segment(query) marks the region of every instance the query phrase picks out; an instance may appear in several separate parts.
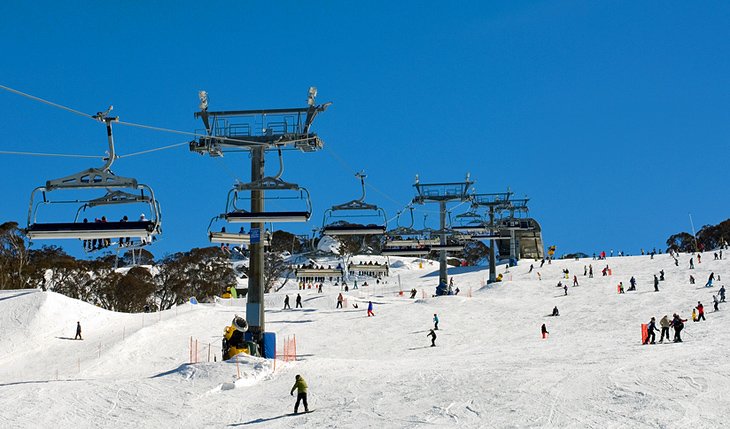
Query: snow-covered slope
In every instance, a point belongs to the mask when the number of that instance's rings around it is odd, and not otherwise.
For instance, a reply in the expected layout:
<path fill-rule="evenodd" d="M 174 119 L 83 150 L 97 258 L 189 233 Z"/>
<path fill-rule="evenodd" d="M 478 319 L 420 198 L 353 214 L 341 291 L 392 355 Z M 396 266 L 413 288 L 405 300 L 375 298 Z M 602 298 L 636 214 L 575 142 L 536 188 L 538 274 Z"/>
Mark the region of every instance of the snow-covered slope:
<path fill-rule="evenodd" d="M 219 361 L 222 329 L 245 308 L 233 305 L 186 305 L 158 314 L 116 314 L 52 293 L 17 291 L 0 292 L 0 427 L 259 427 L 263 428 L 520 427 L 723 427 L 730 417 L 730 329 L 730 306 L 721 304 L 719 313 L 712 312 L 712 295 L 724 281 L 716 281 L 713 288 L 702 287 L 711 271 L 725 280 L 729 261 L 714 261 L 707 251 L 695 270 L 687 270 L 689 255 L 681 255 L 679 268 L 668 255 L 610 258 L 606 261 L 556 261 L 541 268 L 532 261 L 523 261 L 504 275 L 506 282 L 483 287 L 488 271 L 474 266 L 450 269 L 460 296 L 430 297 L 438 280 L 437 265 L 404 258 L 391 258 L 389 283 L 349 290 L 347 309 L 334 309 L 340 288 L 326 283 L 323 295 L 312 289 L 301 291 L 305 309 L 281 311 L 284 293 L 293 297 L 299 292 L 293 281 L 278 293 L 267 296 L 267 328 L 280 338 L 296 333 L 299 361 L 286 363 L 241 356 L 237 362 L 207 362 L 209 348 Z M 699 299 L 707 308 L 707 322 L 687 323 L 682 344 L 640 345 L 641 322 L 678 312 L 686 319 Z M 309 383 L 311 414 L 290 416 L 294 400 L 288 394 L 297 373 Z M 581 285 L 569 288 L 567 297 L 556 285 L 566 267 Z M 441 318 L 436 347 L 431 348 L 427 335 L 434 312 Z M 622 280 L 626 288 L 632 275 L 638 279 L 638 291 L 616 294 L 616 284 Z M 198 339 L 198 364 L 188 365 L 190 337 Z M 662 269 L 667 274 L 659 292 L 653 292 L 652 277 Z M 84 341 L 72 341 L 77 319 L 83 326 Z M 596 278 L 583 277 L 583 267 L 592 263 Z M 365 315 L 368 300 L 375 304 L 375 318 Z M 551 337 L 540 339 L 540 326 L 546 322 Z M 599 270 L 608 263 L 613 275 L 602 277 Z M 557 304 L 561 317 L 546 317 Z M 416 299 L 408 299 L 408 289 L 419 289 Z M 690 271 L 698 284 L 688 285 Z M 528 274 L 531 262 L 537 269 Z"/>

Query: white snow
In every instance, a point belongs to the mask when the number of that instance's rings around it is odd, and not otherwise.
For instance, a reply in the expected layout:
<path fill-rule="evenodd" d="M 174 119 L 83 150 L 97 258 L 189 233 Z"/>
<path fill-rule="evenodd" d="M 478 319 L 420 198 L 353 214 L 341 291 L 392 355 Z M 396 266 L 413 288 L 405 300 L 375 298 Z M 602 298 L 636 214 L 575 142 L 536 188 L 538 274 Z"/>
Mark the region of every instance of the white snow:
<path fill-rule="evenodd" d="M 405 258 L 390 258 L 391 275 L 385 285 L 369 280 L 370 286 L 348 292 L 348 309 L 334 309 L 339 288 L 326 283 L 323 295 L 314 289 L 301 291 L 305 309 L 282 311 L 283 295 L 300 293 L 292 280 L 282 291 L 267 296 L 267 329 L 281 338 L 296 333 L 299 360 L 287 363 L 243 356 L 229 362 L 211 362 L 214 354 L 220 361 L 220 340 L 224 328 L 236 314 L 245 314 L 243 300 L 183 306 L 157 314 L 117 314 L 51 292 L 1 291 L 0 300 L 0 428 L 167 427 L 336 428 L 507 427 L 638 428 L 649 427 L 724 427 L 730 416 L 730 328 L 730 307 L 722 303 L 718 313 L 712 311 L 712 296 L 725 281 L 716 281 L 714 288 L 703 287 L 711 270 L 725 279 L 729 261 L 712 261 L 712 252 L 706 252 L 694 271 L 687 270 L 689 255 L 681 255 L 679 268 L 668 255 L 610 258 L 606 261 L 556 261 L 539 269 L 539 262 L 525 260 L 505 274 L 505 282 L 483 287 L 489 272 L 482 267 L 450 268 L 459 296 L 431 297 L 438 280 L 438 266 Z M 699 299 L 706 306 L 707 322 L 687 322 L 682 344 L 640 345 L 641 323 L 678 311 L 686 319 Z M 310 414 L 292 416 L 294 398 L 288 395 L 297 373 L 309 383 Z M 567 297 L 557 286 L 563 267 L 578 275 L 580 287 L 570 287 Z M 437 347 L 431 348 L 426 337 L 434 312 L 440 316 Z M 616 294 L 616 284 L 622 280 L 626 288 L 632 274 L 638 279 L 638 291 Z M 198 363 L 188 365 L 190 337 L 198 339 Z M 663 268 L 667 274 L 659 292 L 653 292 L 652 276 Z M 82 324 L 84 341 L 72 341 L 77 320 Z M 583 266 L 593 264 L 595 279 L 583 277 Z M 374 302 L 376 317 L 366 318 L 367 300 Z M 551 337 L 540 339 L 540 324 L 546 323 Z M 609 263 L 613 276 L 601 277 L 600 269 Z M 561 317 L 545 317 L 557 304 Z M 408 299 L 408 290 L 418 288 L 417 300 Z M 527 272 L 532 262 L 543 279 Z M 690 271 L 697 277 L 697 285 L 688 285 Z M 399 296 L 398 274 L 405 294 Z"/>

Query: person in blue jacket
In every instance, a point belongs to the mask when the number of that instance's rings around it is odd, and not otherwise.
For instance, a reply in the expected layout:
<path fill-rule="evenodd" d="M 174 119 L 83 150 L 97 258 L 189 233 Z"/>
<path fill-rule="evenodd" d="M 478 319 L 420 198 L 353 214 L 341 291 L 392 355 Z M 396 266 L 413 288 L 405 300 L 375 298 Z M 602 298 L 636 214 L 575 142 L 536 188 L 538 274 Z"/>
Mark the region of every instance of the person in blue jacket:
<path fill-rule="evenodd" d="M 645 341 L 644 344 L 655 344 L 655 336 L 654 332 L 659 331 L 656 327 L 656 322 L 654 317 L 652 317 L 648 325 L 648 330 L 647 328 L 648 333 Z"/>
<path fill-rule="evenodd" d="M 433 320 L 434 324 L 434 330 L 438 330 L 439 319 L 437 315 L 438 314 L 434 314 Z"/>

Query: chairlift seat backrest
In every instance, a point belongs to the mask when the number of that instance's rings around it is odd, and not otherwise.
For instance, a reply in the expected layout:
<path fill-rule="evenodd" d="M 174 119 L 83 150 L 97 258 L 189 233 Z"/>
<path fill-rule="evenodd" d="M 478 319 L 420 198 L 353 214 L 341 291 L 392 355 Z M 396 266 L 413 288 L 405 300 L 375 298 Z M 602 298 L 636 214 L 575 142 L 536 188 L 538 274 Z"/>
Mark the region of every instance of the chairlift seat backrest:
<path fill-rule="evenodd" d="M 70 223 L 36 223 L 29 226 L 27 230 L 27 234 L 30 239 L 110 239 L 123 237 L 138 238 L 144 238 L 155 235 L 155 223 L 151 221 L 135 221 L 133 222 L 102 222 Z"/>

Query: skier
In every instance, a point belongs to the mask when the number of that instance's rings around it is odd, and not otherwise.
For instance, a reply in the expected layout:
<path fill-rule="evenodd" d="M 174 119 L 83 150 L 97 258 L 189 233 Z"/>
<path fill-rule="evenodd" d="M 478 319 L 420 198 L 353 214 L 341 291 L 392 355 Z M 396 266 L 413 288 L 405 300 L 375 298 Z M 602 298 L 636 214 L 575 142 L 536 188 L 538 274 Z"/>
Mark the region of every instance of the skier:
<path fill-rule="evenodd" d="M 724 285 L 722 285 L 719 291 L 720 297 L 720 302 L 725 302 L 725 290 Z"/>
<path fill-rule="evenodd" d="M 289 300 L 289 296 L 285 294 L 284 305 L 283 309 L 287 309 L 287 308 L 291 309 Z"/>
<path fill-rule="evenodd" d="M 431 337 L 431 347 L 435 347 L 435 341 L 437 337 L 434 331 L 434 329 L 431 329 L 427 335 L 427 337 Z"/>
<path fill-rule="evenodd" d="M 655 344 L 655 336 L 654 332 L 659 331 L 656 327 L 655 317 L 652 317 L 648 325 L 648 332 L 647 337 L 644 343 L 645 345 L 648 344 Z"/>
<path fill-rule="evenodd" d="M 434 330 L 438 330 L 439 319 L 436 313 L 435 313 L 433 318 L 434 326 Z"/>
<path fill-rule="evenodd" d="M 541 330 L 542 338 L 545 339 L 546 339 L 549 332 L 548 332 L 545 324 L 542 324 Z"/>
<path fill-rule="evenodd" d="M 290 392 L 290 395 L 293 396 L 296 389 L 297 391 L 297 399 L 295 404 L 294 413 L 297 414 L 300 402 L 304 404 L 305 413 L 309 412 L 307 400 L 307 392 L 308 386 L 305 380 L 300 375 L 296 375 L 295 379 L 295 383 Z"/>
<path fill-rule="evenodd" d="M 81 328 L 80 323 L 81 322 L 77 321 L 76 334 L 74 338 L 75 339 L 83 340 L 82 336 L 81 335 Z"/>
<path fill-rule="evenodd" d="M 674 328 L 675 332 L 674 338 L 673 342 L 682 342 L 681 335 L 681 331 L 684 327 L 684 322 L 688 321 L 685 319 L 681 319 L 679 315 L 675 313 L 673 316 L 673 321 L 672 319 L 671 326 Z"/>
<path fill-rule="evenodd" d="M 657 293 L 659 290 L 658 286 L 659 284 L 659 280 L 655 274 L 654 277 L 654 288 Z"/>
<path fill-rule="evenodd" d="M 666 338 L 669 342 L 669 328 L 671 324 L 666 314 L 660 321 L 661 331 L 660 335 L 661 337 L 659 342 L 662 343 L 666 333 Z"/>
<path fill-rule="evenodd" d="M 414 299 L 417 293 L 417 290 L 414 288 L 411 290 L 410 299 Z"/>
<path fill-rule="evenodd" d="M 303 308 L 302 306 L 301 295 L 299 294 L 297 294 L 295 306 L 295 308 Z"/>
<path fill-rule="evenodd" d="M 708 281 L 705 286 L 706 287 L 712 287 L 712 283 L 714 279 L 714 272 L 711 272 L 710 277 L 709 275 Z"/>
<path fill-rule="evenodd" d="M 558 306 L 555 306 L 552 312 L 552 316 L 559 316 L 559 311 L 557 307 Z"/>
<path fill-rule="evenodd" d="M 632 276 L 630 280 L 630 288 L 627 290 L 631 291 L 635 291 L 636 289 L 636 279 Z"/>
<path fill-rule="evenodd" d="M 719 303 L 718 299 L 716 295 L 713 295 L 713 302 L 714 310 L 715 312 L 719 310 Z"/>
<path fill-rule="evenodd" d="M 343 304 L 344 298 L 342 294 L 343 293 L 339 293 L 338 297 L 337 298 L 337 303 L 336 308 L 343 308 Z"/>
<path fill-rule="evenodd" d="M 373 306 L 372 301 L 369 301 L 368 305 L 367 314 L 368 317 L 373 316 L 375 316 L 373 312 Z"/>
<path fill-rule="evenodd" d="M 704 320 L 706 321 L 704 314 L 704 308 L 701 302 L 699 300 L 696 308 L 698 312 L 697 321 Z"/>

